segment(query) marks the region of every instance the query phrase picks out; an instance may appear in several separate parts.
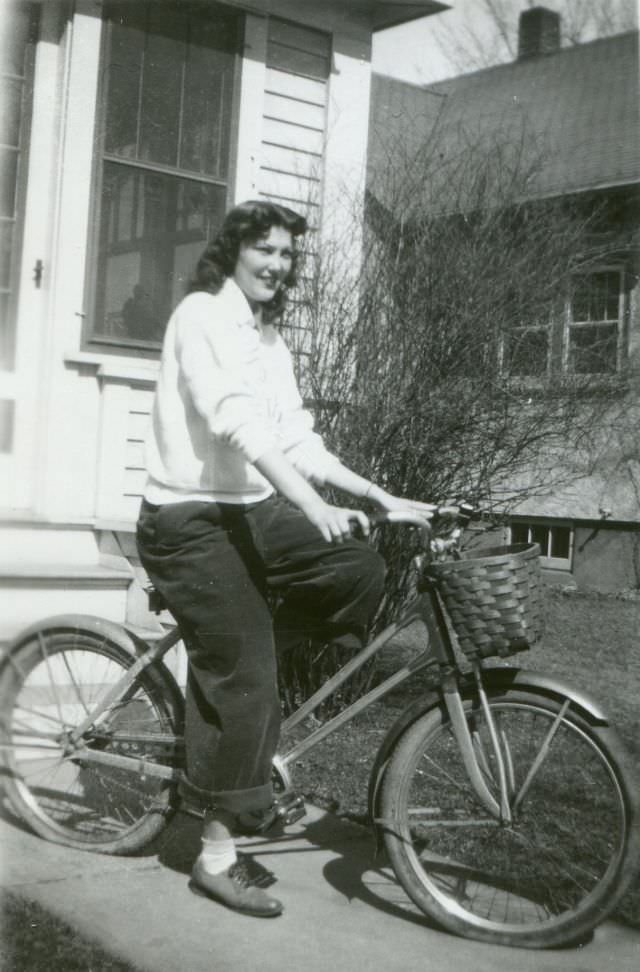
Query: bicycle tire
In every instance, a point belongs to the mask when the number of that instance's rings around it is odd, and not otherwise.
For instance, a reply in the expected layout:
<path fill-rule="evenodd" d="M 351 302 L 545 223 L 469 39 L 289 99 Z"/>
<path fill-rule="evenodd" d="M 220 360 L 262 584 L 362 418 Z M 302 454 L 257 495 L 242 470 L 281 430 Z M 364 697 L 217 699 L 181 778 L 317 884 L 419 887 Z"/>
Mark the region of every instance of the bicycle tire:
<path fill-rule="evenodd" d="M 445 706 L 437 705 L 408 728 L 396 744 L 383 779 L 380 807 L 385 846 L 395 875 L 413 903 L 441 927 L 460 936 L 496 944 L 532 948 L 548 948 L 579 944 L 612 912 L 636 873 L 640 862 L 637 784 L 624 750 L 613 730 L 592 724 L 570 709 L 559 720 L 559 727 L 511 826 L 502 826 L 480 803 L 466 773 Z M 518 792 L 546 735 L 561 709 L 560 701 L 524 691 L 489 690 L 489 704 L 513 770 L 512 796 Z M 485 720 L 478 699 L 465 699 L 464 710 L 479 753 L 486 761 L 484 776 L 491 789 L 498 793 L 494 778 L 495 758 L 489 756 Z"/>
<path fill-rule="evenodd" d="M 173 782 L 140 774 L 140 763 L 126 769 L 87 761 L 70 753 L 64 735 L 77 726 L 105 690 L 122 676 L 135 660 L 124 648 L 105 637 L 87 631 L 42 631 L 23 643 L 3 664 L 0 680 L 0 710 L 2 714 L 2 787 L 12 809 L 33 831 L 49 841 L 99 853 L 126 854 L 140 850 L 163 830 L 172 800 Z M 123 698 L 109 708 L 83 736 L 85 746 L 176 764 L 176 739 L 182 725 L 181 704 L 160 671 L 149 667 L 139 674 Z M 132 741 L 144 731 L 146 743 Z"/>

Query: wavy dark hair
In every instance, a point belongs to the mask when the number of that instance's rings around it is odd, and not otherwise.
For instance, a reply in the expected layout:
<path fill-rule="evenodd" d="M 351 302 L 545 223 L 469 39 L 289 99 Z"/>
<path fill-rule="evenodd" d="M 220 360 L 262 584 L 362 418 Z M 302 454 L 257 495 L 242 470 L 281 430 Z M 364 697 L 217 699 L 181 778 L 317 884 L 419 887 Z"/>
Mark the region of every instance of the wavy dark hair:
<path fill-rule="evenodd" d="M 294 240 L 306 232 L 307 226 L 305 218 L 288 208 L 269 201 L 249 200 L 234 207 L 228 212 L 217 236 L 211 240 L 199 259 L 192 277 L 187 286 L 187 293 L 202 291 L 217 294 L 227 278 L 233 275 L 240 250 L 241 244 L 251 244 L 267 236 L 272 227 L 281 227 L 290 232 Z M 287 290 L 296 285 L 296 272 L 299 256 L 298 250 L 294 245 L 291 269 L 272 300 L 262 306 L 269 319 L 277 318 L 283 312 Z"/>

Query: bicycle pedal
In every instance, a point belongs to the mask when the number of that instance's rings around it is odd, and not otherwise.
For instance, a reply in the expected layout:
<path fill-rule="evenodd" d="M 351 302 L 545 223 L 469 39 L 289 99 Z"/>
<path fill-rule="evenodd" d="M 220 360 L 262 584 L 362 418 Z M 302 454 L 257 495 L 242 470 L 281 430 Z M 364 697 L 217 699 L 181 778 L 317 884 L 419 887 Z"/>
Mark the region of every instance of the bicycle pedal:
<path fill-rule="evenodd" d="M 296 822 L 306 814 L 306 807 L 303 798 L 296 794 L 291 794 L 290 798 L 285 802 L 280 797 L 278 802 L 277 817 L 283 824 L 290 825 Z"/>

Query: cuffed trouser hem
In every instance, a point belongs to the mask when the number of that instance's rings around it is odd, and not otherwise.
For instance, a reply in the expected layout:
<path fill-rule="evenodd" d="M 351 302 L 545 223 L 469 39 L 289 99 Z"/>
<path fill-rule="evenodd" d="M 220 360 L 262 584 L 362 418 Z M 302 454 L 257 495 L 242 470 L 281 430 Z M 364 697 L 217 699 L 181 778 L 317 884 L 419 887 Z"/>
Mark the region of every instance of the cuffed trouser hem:
<path fill-rule="evenodd" d="M 240 814 L 268 809 L 273 804 L 273 796 L 271 783 L 247 789 L 228 791 L 209 791 L 198 788 L 187 780 L 183 778 L 177 787 L 181 798 L 181 807 L 186 812 L 199 817 L 217 810 L 225 811 L 234 814 Z"/>

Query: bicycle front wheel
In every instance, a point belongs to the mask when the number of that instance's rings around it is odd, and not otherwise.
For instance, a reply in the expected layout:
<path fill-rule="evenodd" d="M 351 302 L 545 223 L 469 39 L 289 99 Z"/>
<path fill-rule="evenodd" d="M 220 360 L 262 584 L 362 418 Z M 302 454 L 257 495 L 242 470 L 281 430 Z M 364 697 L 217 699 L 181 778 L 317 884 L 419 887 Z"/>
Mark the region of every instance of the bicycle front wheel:
<path fill-rule="evenodd" d="M 445 707 L 430 710 L 404 733 L 392 755 L 383 784 L 381 807 L 385 843 L 395 874 L 414 903 L 444 928 L 463 937 L 512 946 L 543 948 L 579 943 L 614 909 L 638 868 L 640 849 L 634 806 L 638 801 L 620 743 L 611 731 L 593 726 L 559 702 L 520 690 L 489 694 L 489 704 L 503 753 L 514 820 L 505 825 L 483 806 L 470 783 Z M 465 713 L 476 754 L 488 787 L 498 796 L 496 764 L 485 717 L 477 699 L 465 701 Z"/>
<path fill-rule="evenodd" d="M 182 720 L 181 705 L 159 672 L 147 668 L 94 722 L 90 717 L 99 700 L 122 678 L 135 660 L 117 644 L 87 631 L 46 631 L 25 642 L 4 664 L 0 681 L 0 709 L 4 714 L 0 739 L 2 747 L 2 786 L 14 811 L 39 835 L 51 841 L 96 852 L 120 854 L 139 850 L 163 829 L 170 799 L 172 782 L 143 774 L 143 760 L 174 765 L 178 756 L 178 736 Z M 94 762 L 90 757 L 92 749 L 115 755 L 137 757 L 123 767 Z M 70 745 L 70 733 L 87 720 L 90 724 L 76 745 Z"/>

